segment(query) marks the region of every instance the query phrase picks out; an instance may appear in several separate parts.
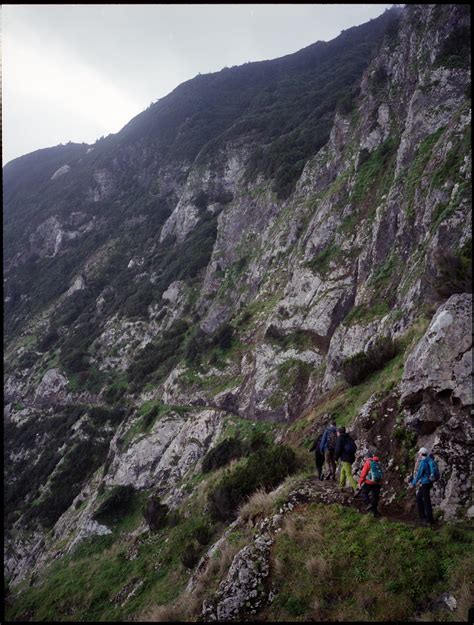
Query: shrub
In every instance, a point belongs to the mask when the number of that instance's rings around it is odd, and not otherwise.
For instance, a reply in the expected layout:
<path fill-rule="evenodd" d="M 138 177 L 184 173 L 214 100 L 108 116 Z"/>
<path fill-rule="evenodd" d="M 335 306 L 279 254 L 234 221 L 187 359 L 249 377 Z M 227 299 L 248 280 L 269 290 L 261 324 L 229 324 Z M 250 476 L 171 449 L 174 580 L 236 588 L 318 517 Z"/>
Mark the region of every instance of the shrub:
<path fill-rule="evenodd" d="M 212 527 L 207 524 L 203 522 L 195 527 L 192 534 L 192 537 L 197 540 L 200 545 L 204 546 L 209 544 L 213 534 Z"/>
<path fill-rule="evenodd" d="M 296 468 L 296 457 L 292 449 L 283 445 L 275 445 L 251 455 L 245 464 L 238 466 L 232 471 L 226 474 L 219 483 L 214 491 L 208 495 L 208 506 L 211 517 L 217 520 L 228 521 L 233 519 L 236 515 L 236 511 L 240 503 L 253 492 L 259 488 L 271 489 L 280 483 L 288 475 L 294 472 Z"/>
<path fill-rule="evenodd" d="M 94 425 L 102 425 L 107 421 L 113 424 L 117 424 L 121 422 L 125 415 L 125 409 L 117 407 L 112 409 L 110 409 L 100 406 L 92 406 L 89 410 L 89 416 Z"/>
<path fill-rule="evenodd" d="M 96 521 L 108 524 L 115 522 L 121 517 L 125 516 L 129 510 L 135 491 L 134 487 L 130 485 L 120 485 L 112 488 L 112 489 L 106 498 L 95 512 L 93 517 Z"/>
<path fill-rule="evenodd" d="M 231 347 L 233 338 L 233 328 L 228 324 L 224 324 L 218 331 L 213 338 L 213 344 L 219 347 L 220 349 L 225 350 L 229 349 Z"/>
<path fill-rule="evenodd" d="M 150 531 L 156 531 L 166 526 L 168 521 L 168 515 L 169 509 L 166 504 L 162 504 L 159 497 L 154 496 L 149 498 L 143 510 L 143 515 L 149 527 Z"/>
<path fill-rule="evenodd" d="M 248 445 L 250 452 L 255 452 L 263 448 L 268 446 L 268 440 L 264 432 L 258 431 L 252 431 Z"/>
<path fill-rule="evenodd" d="M 206 210 L 208 205 L 208 197 L 206 193 L 202 190 L 200 190 L 193 199 L 193 202 L 196 207 L 202 212 Z"/>
<path fill-rule="evenodd" d="M 45 528 L 51 528 L 62 514 L 72 503 L 74 499 L 79 493 L 85 480 L 98 468 L 106 456 L 108 448 L 108 440 L 98 440 L 92 441 L 87 439 L 81 441 L 70 450 L 58 469 L 49 480 L 49 489 L 39 503 L 28 510 L 28 518 L 37 517 Z"/>
<path fill-rule="evenodd" d="M 244 453 L 244 449 L 241 441 L 237 438 L 227 438 L 207 453 L 202 462 L 202 472 L 205 473 L 216 469 L 226 465 L 233 459 L 241 457 Z"/>
<path fill-rule="evenodd" d="M 181 555 L 181 561 L 183 565 L 188 569 L 193 568 L 198 562 L 200 558 L 200 554 L 193 543 L 188 543 L 185 547 Z"/>
<path fill-rule="evenodd" d="M 272 514 L 275 508 L 275 495 L 272 493 L 268 493 L 262 488 L 254 492 L 239 508 L 239 517 L 245 522 L 251 522 L 254 526 L 257 519 L 262 519 Z"/>
<path fill-rule="evenodd" d="M 57 342 L 59 338 L 57 331 L 53 328 L 48 331 L 43 337 L 38 344 L 38 349 L 41 351 L 47 351 L 51 348 L 53 344 Z"/>
<path fill-rule="evenodd" d="M 389 337 L 381 337 L 377 338 L 371 347 L 366 352 L 362 351 L 349 357 L 343 361 L 341 369 L 342 375 L 349 384 L 353 386 L 359 384 L 372 373 L 384 367 L 386 363 L 396 355 L 397 351 L 397 347 L 394 341 Z"/>
<path fill-rule="evenodd" d="M 142 426 L 144 430 L 147 430 L 152 424 L 155 420 L 159 413 L 159 411 L 158 406 L 153 406 L 144 416 L 142 422 Z"/>
<path fill-rule="evenodd" d="M 438 297 L 442 300 L 448 299 L 451 295 L 459 293 L 472 292 L 472 240 L 469 240 L 457 253 L 449 252 L 439 253 L 436 259 L 435 275 L 431 283 Z"/>
<path fill-rule="evenodd" d="M 124 383 L 114 383 L 105 390 L 103 395 L 105 400 L 109 403 L 114 403 L 119 401 L 123 396 L 127 389 L 127 385 Z"/>

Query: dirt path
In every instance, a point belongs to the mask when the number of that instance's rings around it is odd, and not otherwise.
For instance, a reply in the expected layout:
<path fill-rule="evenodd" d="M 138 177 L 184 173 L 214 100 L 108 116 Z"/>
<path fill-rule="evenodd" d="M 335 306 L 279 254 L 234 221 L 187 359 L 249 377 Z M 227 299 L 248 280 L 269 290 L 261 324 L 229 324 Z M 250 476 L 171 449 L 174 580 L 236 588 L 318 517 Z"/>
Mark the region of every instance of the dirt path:
<path fill-rule="evenodd" d="M 337 481 L 326 480 L 321 481 L 316 477 L 307 479 L 303 482 L 296 492 L 304 498 L 303 493 L 308 495 L 308 502 L 314 501 L 328 504 L 332 504 L 336 503 L 354 508 L 364 514 L 371 514 L 365 510 L 366 505 L 361 496 L 354 497 L 352 488 L 340 489 Z M 395 505 L 386 504 L 379 502 L 378 510 L 380 515 L 376 518 L 400 522 L 414 526 L 419 526 L 416 510 L 412 512 L 408 512 L 401 510 L 399 506 Z M 299 501 L 303 504 L 303 498 Z"/>

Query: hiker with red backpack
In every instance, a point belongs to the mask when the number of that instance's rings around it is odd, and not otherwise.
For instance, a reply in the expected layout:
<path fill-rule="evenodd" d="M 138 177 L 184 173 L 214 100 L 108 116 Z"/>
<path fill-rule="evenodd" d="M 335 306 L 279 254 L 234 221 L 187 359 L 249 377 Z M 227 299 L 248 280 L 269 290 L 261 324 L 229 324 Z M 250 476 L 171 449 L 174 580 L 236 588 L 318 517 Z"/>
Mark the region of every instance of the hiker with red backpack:
<path fill-rule="evenodd" d="M 416 499 L 419 518 L 422 525 L 426 525 L 433 526 L 434 522 L 430 494 L 434 482 L 439 479 L 439 472 L 437 464 L 432 454 L 429 454 L 427 448 L 421 447 L 418 453 L 417 461 L 415 465 L 415 474 L 411 482 L 411 486 L 416 487 L 417 483 L 421 483 L 416 493 Z"/>
<path fill-rule="evenodd" d="M 335 450 L 335 461 L 337 462 L 341 459 L 341 466 L 339 484 L 340 489 L 343 490 L 348 482 L 353 489 L 355 494 L 357 491 L 357 484 L 352 475 L 351 466 L 355 460 L 355 455 L 357 448 L 355 442 L 347 432 L 345 427 L 340 427 L 337 431 L 337 438 Z"/>
<path fill-rule="evenodd" d="M 379 515 L 377 508 L 379 500 L 383 474 L 382 468 L 380 464 L 379 459 L 375 451 L 369 450 L 367 453 L 366 458 L 359 480 L 360 493 L 366 505 L 366 512 L 372 512 L 375 517 Z"/>
<path fill-rule="evenodd" d="M 326 466 L 328 473 L 325 479 L 330 480 L 335 480 L 336 466 L 334 454 L 335 454 L 335 450 L 337 437 L 337 429 L 335 423 L 331 422 L 329 426 L 325 431 L 321 440 L 320 447 L 320 452 L 324 454 Z"/>

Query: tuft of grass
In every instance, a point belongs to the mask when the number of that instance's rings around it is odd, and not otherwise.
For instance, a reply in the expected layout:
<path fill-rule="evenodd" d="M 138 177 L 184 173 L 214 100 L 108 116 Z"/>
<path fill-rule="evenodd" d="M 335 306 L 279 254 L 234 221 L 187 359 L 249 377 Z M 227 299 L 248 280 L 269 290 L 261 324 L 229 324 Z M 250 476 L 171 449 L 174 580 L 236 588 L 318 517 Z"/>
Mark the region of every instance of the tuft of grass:
<path fill-rule="evenodd" d="M 383 317 L 390 312 L 390 306 L 384 301 L 378 302 L 368 305 L 364 305 L 354 306 L 349 313 L 344 319 L 342 323 L 346 326 L 357 324 L 365 324 L 375 319 Z"/>
<path fill-rule="evenodd" d="M 273 492 L 266 492 L 264 488 L 260 488 L 251 495 L 246 502 L 239 507 L 239 517 L 245 522 L 255 525 L 257 521 L 269 516 L 276 511 L 276 494 Z"/>
<path fill-rule="evenodd" d="M 352 192 L 351 197 L 352 202 L 357 206 L 371 204 L 377 207 L 377 201 L 386 193 L 389 188 L 393 178 L 395 161 L 397 151 L 400 141 L 399 137 L 394 136 L 389 138 L 370 154 L 366 158 L 359 167 Z"/>

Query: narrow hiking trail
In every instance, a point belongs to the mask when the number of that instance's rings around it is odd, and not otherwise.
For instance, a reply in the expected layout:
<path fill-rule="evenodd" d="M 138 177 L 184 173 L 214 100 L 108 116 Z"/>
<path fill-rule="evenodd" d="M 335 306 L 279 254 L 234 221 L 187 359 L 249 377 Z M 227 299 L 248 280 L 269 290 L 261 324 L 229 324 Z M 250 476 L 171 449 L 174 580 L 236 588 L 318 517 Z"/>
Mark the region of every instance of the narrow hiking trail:
<path fill-rule="evenodd" d="M 316 476 L 302 482 L 303 492 L 308 494 L 309 499 L 307 503 L 317 502 L 331 504 L 339 504 L 351 507 L 364 514 L 372 514 L 366 511 L 366 505 L 361 496 L 354 497 L 352 488 L 348 487 L 341 489 L 338 483 L 338 478 L 335 480 L 319 480 Z M 419 526 L 415 506 L 415 492 L 411 491 L 413 502 L 413 512 L 401 510 L 399 506 L 384 503 L 382 499 L 384 486 L 382 486 L 381 498 L 378 505 L 378 510 L 379 514 L 375 518 L 399 522 L 414 526 Z"/>
<path fill-rule="evenodd" d="M 304 514 L 310 504 L 339 505 L 352 508 L 365 515 L 374 518 L 375 522 L 392 521 L 411 526 L 417 526 L 416 515 L 409 518 L 399 511 L 394 511 L 390 505 L 379 504 L 380 515 L 376 517 L 365 510 L 366 504 L 358 497 L 354 497 L 352 489 L 341 489 L 336 481 L 321 481 L 315 476 L 301 480 L 289 493 L 276 512 L 263 518 L 257 510 L 254 517 L 247 518 L 253 529 L 253 538 L 236 554 L 226 575 L 222 580 L 216 593 L 210 598 L 204 601 L 200 619 L 211 621 L 223 621 L 245 620 L 256 618 L 259 613 L 272 603 L 278 591 L 271 580 L 274 547 L 280 532 L 285 531 L 286 524 L 293 516 L 298 517 Z M 215 554 L 223 545 L 227 534 L 243 531 L 247 523 L 239 516 L 231 525 L 225 535 L 209 549 L 198 565 L 187 587 L 188 592 L 193 592 Z M 278 493 L 278 487 L 273 493 Z"/>

